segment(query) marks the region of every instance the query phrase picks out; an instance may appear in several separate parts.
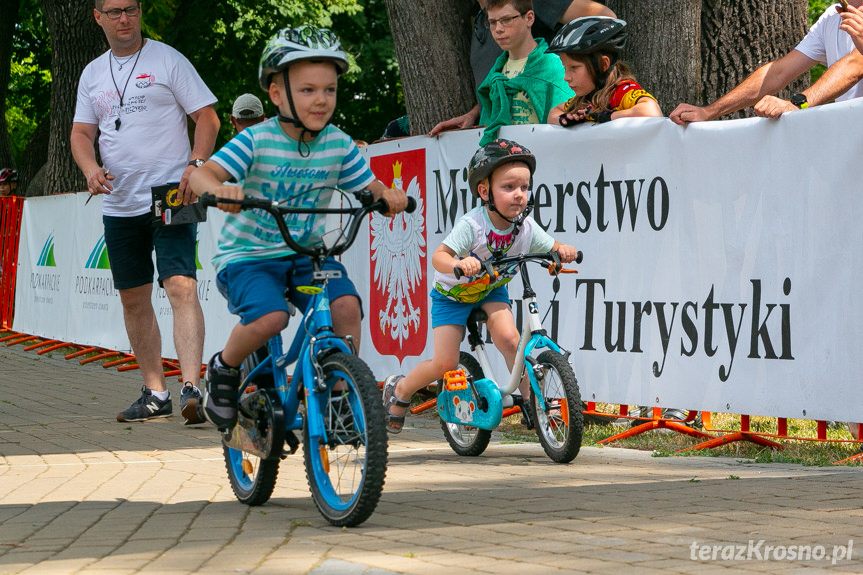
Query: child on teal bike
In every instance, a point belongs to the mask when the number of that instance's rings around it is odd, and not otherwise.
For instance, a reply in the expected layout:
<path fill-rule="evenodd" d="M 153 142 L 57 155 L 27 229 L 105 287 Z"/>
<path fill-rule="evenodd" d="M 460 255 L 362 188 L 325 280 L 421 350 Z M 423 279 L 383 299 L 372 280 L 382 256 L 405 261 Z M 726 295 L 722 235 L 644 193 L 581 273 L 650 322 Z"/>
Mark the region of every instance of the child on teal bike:
<path fill-rule="evenodd" d="M 303 26 L 283 29 L 269 41 L 259 62 L 259 83 L 278 110 L 277 116 L 243 130 L 193 173 L 189 183 L 197 196 L 207 191 L 219 198 L 240 199 L 245 195 L 272 200 L 300 208 L 327 207 L 335 188 L 351 192 L 366 189 L 387 202 L 391 215 L 405 210 L 407 199 L 402 190 L 389 188 L 376 179 L 351 137 L 329 123 L 335 110 L 338 77 L 348 69 L 348 60 L 336 35 L 326 29 Z M 214 257 L 219 291 L 226 297 L 230 311 L 240 316 L 223 349 L 208 361 L 204 405 L 206 417 L 222 430 L 232 428 L 237 421 L 237 392 L 240 382 L 240 367 L 245 358 L 287 327 L 289 315 L 286 291 L 291 302 L 303 311 L 311 297 L 295 290 L 300 286 L 311 285 L 311 266 L 307 257 L 296 254 L 285 244 L 273 216 L 260 210 L 240 211 L 239 205 L 221 203 L 217 206 L 228 214 L 218 242 L 218 252 Z M 324 270 L 342 270 L 342 277 L 328 282 L 335 335 L 351 335 L 358 344 L 362 317 L 360 296 L 340 263 L 330 258 Z M 296 214 L 285 220 L 295 239 L 303 245 L 317 241 L 324 231 L 325 218 L 318 215 Z M 222 184 L 231 178 L 243 183 L 239 186 Z"/>
<path fill-rule="evenodd" d="M 459 359 L 459 349 L 469 314 L 475 308 L 481 307 L 488 316 L 487 327 L 494 343 L 504 357 L 509 369 L 513 367 L 520 337 L 511 309 L 506 285 L 517 272 L 517 268 L 495 278 L 484 275 L 478 278 L 470 277 L 482 273 L 481 261 L 496 255 L 513 255 L 522 253 L 558 251 L 563 264 L 574 261 L 578 253 L 574 247 L 554 240 L 528 215 L 532 204 L 530 192 L 537 159 L 527 148 L 509 140 L 497 139 L 478 149 L 469 163 L 469 185 L 472 193 L 483 203 L 458 219 L 451 232 L 433 254 L 432 263 L 435 269 L 434 288 L 431 293 L 434 348 L 432 359 L 422 361 L 405 376 L 392 374 L 384 382 L 383 401 L 387 414 L 387 429 L 392 433 L 401 432 L 412 395 L 457 367 Z M 526 399 L 529 393 L 527 380 L 523 378 L 519 390 Z M 456 279 L 453 269 L 457 267 L 464 273 L 462 279 Z"/>

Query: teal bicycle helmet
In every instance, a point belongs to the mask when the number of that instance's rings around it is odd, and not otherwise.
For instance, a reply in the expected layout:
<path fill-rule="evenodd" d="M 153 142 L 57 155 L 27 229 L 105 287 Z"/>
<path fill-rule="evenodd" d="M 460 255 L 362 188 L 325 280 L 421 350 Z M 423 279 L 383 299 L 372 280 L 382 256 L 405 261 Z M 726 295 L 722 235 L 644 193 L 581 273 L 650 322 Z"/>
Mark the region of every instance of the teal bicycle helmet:
<path fill-rule="evenodd" d="M 335 64 L 340 74 L 346 72 L 349 66 L 347 55 L 342 49 L 340 42 L 336 35 L 328 29 L 319 29 L 312 26 L 305 25 L 295 28 L 284 28 L 269 40 L 262 54 L 259 65 L 259 84 L 264 91 L 268 90 L 271 76 L 276 73 L 285 69 L 293 63 L 304 60 L 329 60 Z"/>
<path fill-rule="evenodd" d="M 261 56 L 258 75 L 259 83 L 263 90 L 268 91 L 271 78 L 274 74 L 282 72 L 286 91 L 286 97 L 292 116 L 285 116 L 278 110 L 278 120 L 292 124 L 301 131 L 298 143 L 298 151 L 304 157 L 311 153 L 304 139 L 306 132 L 316 137 L 321 131 L 310 130 L 304 125 L 297 114 L 291 91 L 288 71 L 291 64 L 302 61 L 330 61 L 335 65 L 338 75 L 346 72 L 349 66 L 347 55 L 342 49 L 339 39 L 331 30 L 306 25 L 295 28 L 284 28 L 269 40 Z"/>

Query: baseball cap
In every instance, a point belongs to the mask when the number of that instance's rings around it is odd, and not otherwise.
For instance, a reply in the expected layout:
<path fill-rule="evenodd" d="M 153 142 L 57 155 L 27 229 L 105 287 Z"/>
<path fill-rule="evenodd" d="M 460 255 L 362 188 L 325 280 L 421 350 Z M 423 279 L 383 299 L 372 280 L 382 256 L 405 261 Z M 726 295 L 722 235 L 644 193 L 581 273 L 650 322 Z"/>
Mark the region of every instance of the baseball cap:
<path fill-rule="evenodd" d="M 232 115 L 238 119 L 249 119 L 258 118 L 264 115 L 263 105 L 260 99 L 254 95 L 249 93 L 245 93 L 238 97 L 233 104 Z"/>

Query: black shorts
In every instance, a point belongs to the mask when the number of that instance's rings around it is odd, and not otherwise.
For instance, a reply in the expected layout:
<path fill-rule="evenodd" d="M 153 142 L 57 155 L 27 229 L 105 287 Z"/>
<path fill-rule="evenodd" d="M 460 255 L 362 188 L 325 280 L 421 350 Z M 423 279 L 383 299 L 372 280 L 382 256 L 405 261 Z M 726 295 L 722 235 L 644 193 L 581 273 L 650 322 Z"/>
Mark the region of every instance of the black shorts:
<path fill-rule="evenodd" d="M 156 227 L 152 226 L 153 216 L 148 213 L 139 216 L 127 217 L 103 216 L 106 245 L 115 288 L 119 290 L 139 287 L 153 282 L 154 268 L 152 253 L 155 248 L 159 286 L 168 277 L 179 275 L 196 278 L 196 245 L 197 233 L 196 224 L 186 224 Z"/>

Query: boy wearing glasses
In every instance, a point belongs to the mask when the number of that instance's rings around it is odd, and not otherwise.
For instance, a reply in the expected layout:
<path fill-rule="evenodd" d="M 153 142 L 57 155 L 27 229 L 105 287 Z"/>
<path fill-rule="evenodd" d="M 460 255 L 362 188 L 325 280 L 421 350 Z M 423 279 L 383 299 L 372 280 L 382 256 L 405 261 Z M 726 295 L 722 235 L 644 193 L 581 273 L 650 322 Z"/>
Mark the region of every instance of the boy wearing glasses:
<path fill-rule="evenodd" d="M 605 6 L 591 0 L 541 0 L 535 3 L 519 2 L 515 9 L 511 8 L 505 9 L 507 13 L 522 13 L 532 9 L 534 14 L 529 39 L 538 38 L 549 40 L 560 25 L 578 17 L 599 15 L 614 16 L 614 13 Z M 479 0 L 480 10 L 474 21 L 471 39 L 470 61 L 476 87 L 481 86 L 491 70 L 496 69 L 495 65 L 503 50 L 505 56 L 508 49 L 500 45 L 495 34 L 500 28 L 512 23 L 516 20 L 498 21 L 487 13 L 496 5 L 500 7 L 504 3 L 485 0 Z M 465 114 L 439 123 L 429 132 L 429 136 L 434 136 L 445 130 L 470 128 L 477 125 L 480 119 L 481 108 L 479 103 Z M 545 122 L 547 118 L 539 117 L 539 123 Z M 490 20 L 495 20 L 493 28 Z M 524 122 L 512 121 L 513 124 Z"/>
<path fill-rule="evenodd" d="M 535 17 L 532 0 L 487 0 L 488 24 L 495 42 L 505 51 L 498 58 L 478 90 L 479 103 L 482 110 L 479 123 L 487 126 L 479 145 L 482 146 L 496 139 L 500 126 L 516 124 L 535 124 L 545 122 L 551 110 L 575 95 L 564 80 L 564 70 L 561 63 L 545 53 L 547 45 L 544 39 L 534 39 L 531 30 Z"/>
<path fill-rule="evenodd" d="M 197 294 L 195 255 L 196 224 L 151 227 L 151 187 L 176 181 L 186 203 L 192 198 L 187 187 L 189 176 L 212 152 L 220 124 L 213 105 L 217 100 L 188 60 L 171 46 L 142 37 L 141 5 L 134 0 L 95 0 L 93 15 L 106 36 L 110 49 L 89 63 L 81 74 L 70 140 L 72 155 L 86 179 L 90 195 L 102 194 L 103 222 L 114 287 L 119 291 L 127 335 L 145 383 L 139 398 L 117 416 L 118 422 L 137 421 L 170 416 L 174 410 L 163 372 L 161 334 L 152 303 L 154 271 L 167 295 L 173 315 L 173 335 L 184 383 L 180 391 L 180 409 L 187 423 L 202 423 L 196 412 L 203 348 L 204 320 Z M 194 141 L 190 146 L 187 116 L 195 122 Z M 95 150 L 96 135 L 102 163 L 97 162 Z M 156 265 L 154 269 L 152 254 L 155 249 Z"/>

